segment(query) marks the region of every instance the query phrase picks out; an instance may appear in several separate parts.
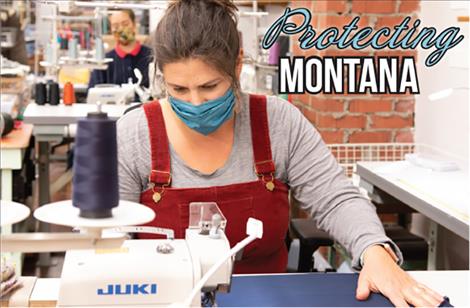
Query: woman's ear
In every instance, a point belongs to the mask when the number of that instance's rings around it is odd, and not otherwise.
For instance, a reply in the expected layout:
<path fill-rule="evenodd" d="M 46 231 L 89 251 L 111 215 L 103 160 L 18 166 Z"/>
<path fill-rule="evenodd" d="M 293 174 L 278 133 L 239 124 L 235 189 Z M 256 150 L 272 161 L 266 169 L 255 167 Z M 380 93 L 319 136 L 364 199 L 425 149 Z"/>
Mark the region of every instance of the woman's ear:
<path fill-rule="evenodd" d="M 236 75 L 238 80 L 240 77 L 241 72 L 243 64 L 243 57 L 244 53 L 243 48 L 240 48 L 239 54 L 237 58 L 236 71 Z"/>

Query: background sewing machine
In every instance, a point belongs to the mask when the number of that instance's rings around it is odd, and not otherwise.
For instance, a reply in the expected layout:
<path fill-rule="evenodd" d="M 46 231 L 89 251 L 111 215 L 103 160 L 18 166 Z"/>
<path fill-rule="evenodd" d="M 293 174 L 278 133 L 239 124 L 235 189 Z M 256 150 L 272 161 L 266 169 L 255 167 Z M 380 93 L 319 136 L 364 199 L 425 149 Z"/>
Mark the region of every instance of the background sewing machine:
<path fill-rule="evenodd" d="M 150 91 L 140 85 L 143 79 L 143 76 L 139 69 L 135 68 L 134 73 L 137 78 L 137 82 L 134 84 L 131 79 L 127 84 L 122 84 L 121 86 L 112 84 L 99 84 L 92 88 L 88 89 L 87 103 L 96 104 L 94 103 L 100 102 L 103 104 L 127 104 L 134 101 L 136 93 L 142 103 L 148 100 L 150 96 Z"/>
<path fill-rule="evenodd" d="M 135 93 L 133 84 L 131 83 L 130 85 L 124 84 L 122 86 L 110 84 L 100 84 L 88 90 L 87 103 L 95 104 L 98 102 L 105 104 L 127 104 L 134 100 Z"/>

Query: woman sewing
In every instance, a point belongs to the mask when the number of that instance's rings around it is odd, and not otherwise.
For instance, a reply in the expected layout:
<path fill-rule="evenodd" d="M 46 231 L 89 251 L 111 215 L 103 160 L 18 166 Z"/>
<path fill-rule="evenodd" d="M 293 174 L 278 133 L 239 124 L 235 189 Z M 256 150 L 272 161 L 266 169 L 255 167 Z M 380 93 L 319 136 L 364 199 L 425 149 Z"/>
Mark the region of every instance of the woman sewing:
<path fill-rule="evenodd" d="M 125 115 L 118 123 L 120 198 L 145 204 L 156 212 L 156 219 L 150 225 L 174 229 L 176 237 L 183 237 L 188 223 L 188 203 L 198 201 L 212 201 L 217 203 L 227 220 L 226 233 L 232 246 L 245 236 L 245 226 L 248 216 L 263 220 L 264 234 L 262 239 L 245 248 L 242 259 L 235 264 L 236 273 L 277 273 L 286 271 L 287 251 L 284 241 L 288 227 L 289 213 L 288 192 L 297 200 L 303 209 L 309 212 L 320 228 L 326 230 L 352 254 L 354 268 L 361 270 L 356 297 L 364 301 L 371 292 L 381 292 L 397 306 L 417 305 L 422 306 L 436 306 L 443 300 L 441 296 L 414 280 L 396 264 L 402 259 L 399 250 L 386 235 L 373 207 L 348 180 L 316 130 L 295 106 L 279 98 L 247 94 L 240 91 L 239 78 L 242 62 L 236 18 L 236 6 L 230 0 L 183 0 L 171 4 L 156 29 L 154 50 L 158 68 L 162 71 L 168 98 L 147 104 Z"/>

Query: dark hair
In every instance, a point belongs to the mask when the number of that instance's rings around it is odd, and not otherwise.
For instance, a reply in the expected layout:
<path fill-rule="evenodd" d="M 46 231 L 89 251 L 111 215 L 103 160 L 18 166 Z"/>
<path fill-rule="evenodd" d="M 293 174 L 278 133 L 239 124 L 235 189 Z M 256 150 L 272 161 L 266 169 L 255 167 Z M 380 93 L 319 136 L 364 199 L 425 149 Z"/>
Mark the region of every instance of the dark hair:
<path fill-rule="evenodd" d="M 109 11 L 112 12 L 123 12 L 127 14 L 131 20 L 134 25 L 135 23 L 135 14 L 133 10 L 129 9 L 113 9 Z"/>
<path fill-rule="evenodd" d="M 171 3 L 159 23 L 155 32 L 154 41 L 155 73 L 158 67 L 163 73 L 163 65 L 188 58 L 197 58 L 213 66 L 220 72 L 231 78 L 232 86 L 237 95 L 240 87 L 236 72 L 237 61 L 240 49 L 240 44 L 237 26 L 237 7 L 229 0 L 182 0 Z"/>

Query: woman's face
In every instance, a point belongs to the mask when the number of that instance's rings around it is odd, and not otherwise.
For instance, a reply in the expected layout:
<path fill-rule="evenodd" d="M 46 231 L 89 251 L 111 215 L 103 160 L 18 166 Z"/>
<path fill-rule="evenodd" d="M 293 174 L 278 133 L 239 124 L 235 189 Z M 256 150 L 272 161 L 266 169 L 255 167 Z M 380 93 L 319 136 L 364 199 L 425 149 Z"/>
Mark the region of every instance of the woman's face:
<path fill-rule="evenodd" d="M 169 95 L 180 100 L 187 101 L 194 105 L 200 105 L 207 101 L 215 99 L 224 95 L 231 85 L 230 79 L 221 73 L 212 66 L 199 59 L 192 58 L 166 64 L 163 67 L 163 75 Z"/>
<path fill-rule="evenodd" d="M 132 21 L 130 17 L 126 12 L 122 11 L 116 11 L 111 14 L 109 18 L 110 23 L 112 32 L 117 43 L 124 45 L 127 45 L 135 40 L 136 26 Z"/>

